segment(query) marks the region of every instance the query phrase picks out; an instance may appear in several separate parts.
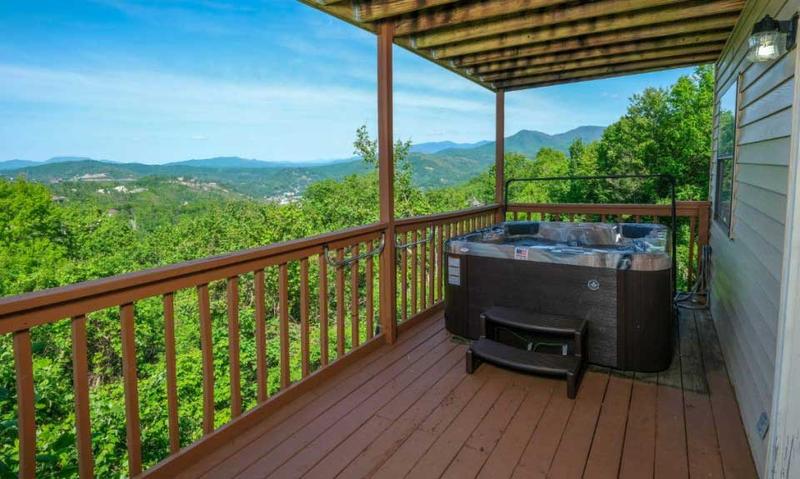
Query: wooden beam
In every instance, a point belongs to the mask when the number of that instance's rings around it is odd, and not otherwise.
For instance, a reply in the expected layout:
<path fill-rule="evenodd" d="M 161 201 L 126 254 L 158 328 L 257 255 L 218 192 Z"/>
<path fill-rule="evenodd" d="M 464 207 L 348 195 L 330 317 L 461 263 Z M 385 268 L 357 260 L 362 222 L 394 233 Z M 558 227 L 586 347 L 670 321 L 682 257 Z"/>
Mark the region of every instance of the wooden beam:
<path fill-rule="evenodd" d="M 572 2 L 572 0 L 492 0 L 480 2 L 474 2 L 424 11 L 412 16 L 404 16 L 395 20 L 395 36 L 402 36 L 460 24 L 468 22 L 484 21 L 493 18 Z"/>
<path fill-rule="evenodd" d="M 627 43 L 635 44 L 650 39 L 664 39 L 673 38 L 678 35 L 684 35 L 688 38 L 707 32 L 721 32 L 729 35 L 730 29 L 736 22 L 739 14 L 729 14 L 722 16 L 716 16 L 683 22 L 629 29 L 624 31 L 604 33 L 552 41 L 539 42 L 518 47 L 495 50 L 462 56 L 451 61 L 457 67 L 471 66 L 491 62 L 503 61 L 581 49 L 610 45 L 617 45 Z"/>
<path fill-rule="evenodd" d="M 663 38 L 632 43 L 617 44 L 586 48 L 557 53 L 552 53 L 534 56 L 518 58 L 503 61 L 480 64 L 467 69 L 468 74 L 484 74 L 533 66 L 565 62 L 598 57 L 607 57 L 636 52 L 644 52 L 661 49 L 666 49 L 717 42 L 723 44 L 728 37 L 728 31 L 720 31 L 693 35 Z"/>
<path fill-rule="evenodd" d="M 482 81 L 494 82 L 517 78 L 528 77 L 543 74 L 553 73 L 619 64 L 626 64 L 649 60 L 656 60 L 700 54 L 720 54 L 725 43 L 712 43 L 692 46 L 686 46 L 668 49 L 663 49 L 610 56 L 568 61 L 557 63 L 541 65 L 536 65 L 518 69 L 490 73 L 481 76 Z"/>
<path fill-rule="evenodd" d="M 570 71 L 561 73 L 554 73 L 514 79 L 507 81 L 500 81 L 495 84 L 496 88 L 511 89 L 518 89 L 544 86 L 592 79 L 607 78 L 624 74 L 641 73 L 679 67 L 710 63 L 717 59 L 718 55 L 714 54 L 702 54 L 673 58 L 664 60 L 662 59 L 619 65 Z"/>
<path fill-rule="evenodd" d="M 385 226 L 384 235 L 384 249 L 381 255 L 380 294 L 380 313 L 382 332 L 387 343 L 391 344 L 395 342 L 397 337 L 396 306 L 396 252 L 394 232 L 395 225 L 394 206 L 394 170 L 393 147 L 393 80 L 392 76 L 393 62 L 392 56 L 393 38 L 393 26 L 389 21 L 378 25 L 378 43 L 377 47 L 378 57 L 377 87 L 378 93 L 378 134 L 380 221 Z"/>
<path fill-rule="evenodd" d="M 496 93 L 496 128 L 495 151 L 495 181 L 495 204 L 501 205 L 501 211 L 504 210 L 504 186 L 505 181 L 504 166 L 504 158 L 505 120 L 505 95 L 503 90 L 499 89 Z M 503 220 L 498 217 L 498 222 Z"/>
<path fill-rule="evenodd" d="M 678 27 L 683 26 L 689 19 L 728 13 L 738 13 L 744 0 L 720 0 L 705 3 L 694 3 L 689 7 L 674 7 L 643 11 L 629 14 L 585 20 L 568 24 L 563 24 L 500 35 L 492 37 L 446 45 L 432 50 L 433 56 L 438 59 L 448 58 L 493 50 L 573 37 L 621 30 L 637 27 L 646 27 L 657 24 L 676 23 Z M 675 33 L 683 32 L 679 27 Z"/>
<path fill-rule="evenodd" d="M 468 24 L 462 26 L 451 22 L 452 27 L 420 35 L 414 36 L 414 44 L 419 48 L 429 48 L 446 44 L 511 33 L 522 30 L 527 30 L 582 20 L 618 15 L 607 20 L 608 24 L 623 21 L 625 16 L 637 11 L 662 6 L 687 5 L 686 0 L 602 0 L 595 2 L 584 3 L 571 6 L 559 7 L 512 16 L 506 16 L 499 19 Z M 671 10 L 663 13 L 673 19 L 677 15 Z"/>
<path fill-rule="evenodd" d="M 373 0 L 366 2 L 362 1 L 355 5 L 354 12 L 354 17 L 357 22 L 373 22 L 391 17 L 412 13 L 421 10 L 437 6 L 450 4 L 458 2 L 460 0 Z"/>

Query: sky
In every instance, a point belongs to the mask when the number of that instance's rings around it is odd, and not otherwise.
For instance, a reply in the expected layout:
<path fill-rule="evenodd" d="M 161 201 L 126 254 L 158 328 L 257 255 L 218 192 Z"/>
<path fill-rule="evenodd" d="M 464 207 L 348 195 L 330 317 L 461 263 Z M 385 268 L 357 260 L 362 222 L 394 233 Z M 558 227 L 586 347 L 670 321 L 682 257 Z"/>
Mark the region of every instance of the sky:
<path fill-rule="evenodd" d="M 355 130 L 364 123 L 374 133 L 376 126 L 376 36 L 293 0 L 1 0 L 0 13 L 0 161 L 14 159 L 41 161 L 56 156 L 81 156 L 125 162 L 160 163 L 218 156 L 238 156 L 268 161 L 318 161 L 351 157 Z M 397 46 L 394 51 L 395 137 L 419 142 L 440 141 L 472 142 L 494 138 L 494 94 Z M 691 69 L 675 70 L 507 93 L 506 97 L 506 134 L 525 128 L 555 134 L 583 125 L 608 125 L 623 115 L 630 96 L 649 86 L 666 87 Z"/>

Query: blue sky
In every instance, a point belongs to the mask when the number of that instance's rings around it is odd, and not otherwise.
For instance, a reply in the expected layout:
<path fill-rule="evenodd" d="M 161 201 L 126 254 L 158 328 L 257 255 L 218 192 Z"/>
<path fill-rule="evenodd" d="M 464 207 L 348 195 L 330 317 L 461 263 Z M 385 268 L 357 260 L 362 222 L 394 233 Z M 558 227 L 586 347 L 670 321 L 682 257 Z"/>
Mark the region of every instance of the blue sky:
<path fill-rule="evenodd" d="M 156 163 L 225 155 L 280 161 L 305 161 L 350 157 L 355 128 L 365 123 L 375 131 L 375 36 L 292 0 L 233 1 L 219 0 L 2 0 L 0 10 L 0 159 L 43 160 L 58 155 L 79 155 L 103 159 Z M 494 138 L 494 94 L 427 61 L 395 47 L 395 135 L 418 142 L 449 140 L 463 142 Z M 648 86 L 667 86 L 688 69 L 678 70 L 510 93 L 507 97 L 507 134 L 525 128 L 557 134 L 580 125 L 607 125 L 624 113 L 628 97 Z"/>

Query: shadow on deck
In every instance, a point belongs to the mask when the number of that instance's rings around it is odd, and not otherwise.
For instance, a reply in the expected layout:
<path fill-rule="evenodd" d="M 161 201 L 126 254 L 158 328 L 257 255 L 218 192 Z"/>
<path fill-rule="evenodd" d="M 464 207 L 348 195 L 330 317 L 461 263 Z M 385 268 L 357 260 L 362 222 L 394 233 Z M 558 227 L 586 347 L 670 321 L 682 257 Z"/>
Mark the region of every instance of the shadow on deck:
<path fill-rule="evenodd" d="M 680 337 L 671 369 L 658 374 L 637 374 L 593 368 L 587 372 L 576 400 L 567 399 L 564 381 L 513 373 L 484 364 L 474 375 L 466 375 L 464 363 L 465 346 L 446 333 L 441 313 L 408 331 L 394 347 L 383 347 L 283 408 L 185 472 L 184 477 L 414 477 L 493 478 L 516 477 L 617 477 L 757 477 L 734 395 L 723 361 L 711 317 L 705 311 L 680 311 Z"/>

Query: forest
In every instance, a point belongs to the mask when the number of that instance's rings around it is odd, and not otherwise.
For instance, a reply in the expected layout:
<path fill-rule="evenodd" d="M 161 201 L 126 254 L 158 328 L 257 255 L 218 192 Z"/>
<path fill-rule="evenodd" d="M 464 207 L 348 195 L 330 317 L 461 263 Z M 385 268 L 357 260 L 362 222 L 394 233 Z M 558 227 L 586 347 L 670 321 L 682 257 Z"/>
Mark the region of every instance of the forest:
<path fill-rule="evenodd" d="M 104 185 L 46 185 L 21 178 L 0 181 L 0 298 L 165 265 L 376 222 L 379 216 L 375 142 L 363 126 L 355 132 L 354 151 L 367 168 L 342 179 L 323 179 L 310 184 L 298 202 L 279 204 L 221 191 L 192 191 L 166 178 L 148 177 L 135 184 L 146 191 L 142 195 L 112 194 L 99 197 L 91 192 Z M 594 142 L 573 141 L 567 153 L 543 147 L 532 159 L 513 152 L 506 155 L 506 177 L 585 176 L 604 174 L 671 174 L 678 179 L 678 199 L 707 200 L 712 127 L 713 75 L 712 67 L 700 67 L 667 88 L 649 88 L 631 98 L 626 113 Z M 41 477 L 77 477 L 69 320 L 33 329 L 37 435 L 37 468 Z M 96 476 L 119 477 L 127 474 L 119 315 L 115 308 L 88 315 L 91 419 Z M 165 402 L 163 314 L 160 301 L 146 300 L 136 303 L 136 341 L 142 427 L 143 461 L 147 467 L 166 457 L 169 451 Z M 414 183 L 409 141 L 398 141 L 395 146 L 396 176 L 396 216 L 405 217 L 455 210 L 494 201 L 494 168 L 458 185 L 440 188 L 422 187 Z M 202 435 L 202 396 L 197 301 L 193 291 L 182 291 L 175 296 L 181 443 L 184 447 Z M 511 193 L 512 201 L 570 202 L 668 202 L 667 184 L 628 180 L 609 182 L 562 182 L 516 185 Z M 10 335 L 0 336 L 0 477 L 16 477 L 18 450 L 14 359 Z M 227 333 L 224 284 L 211 284 L 212 300 L 217 426 L 229 420 Z M 245 410 L 256 405 L 255 341 L 244 333 L 254 328 L 252 275 L 241 278 L 241 343 L 243 399 Z M 277 328 L 275 271 L 267 274 L 267 333 L 273 338 Z M 268 343 L 269 391 L 278 391 L 278 347 L 275 341 Z M 299 378 L 299 356 L 292 353 L 292 379 Z M 293 339 L 298 335 L 296 306 L 290 312 Z M 291 274 L 291 295 L 297 297 L 297 274 Z M 311 350 L 313 368 L 319 367 L 319 350 Z M 318 271 L 312 268 L 312 285 Z M 52 201 L 55 195 L 67 201 Z M 312 335 L 312 346 L 320 339 Z"/>

